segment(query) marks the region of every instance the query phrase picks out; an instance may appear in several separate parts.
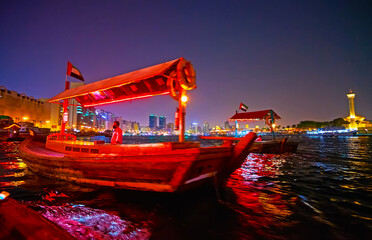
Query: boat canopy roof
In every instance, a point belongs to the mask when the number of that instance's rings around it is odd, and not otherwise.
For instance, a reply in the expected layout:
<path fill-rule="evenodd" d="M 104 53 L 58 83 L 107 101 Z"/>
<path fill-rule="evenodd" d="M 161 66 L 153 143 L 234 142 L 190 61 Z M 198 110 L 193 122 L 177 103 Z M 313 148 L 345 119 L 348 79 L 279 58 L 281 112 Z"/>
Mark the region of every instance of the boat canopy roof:
<path fill-rule="evenodd" d="M 179 58 L 174 60 L 114 77 L 81 86 L 76 88 L 65 90 L 65 91 L 50 99 L 49 102 L 58 102 L 62 100 L 74 98 L 82 105 L 85 107 L 107 104 L 124 101 L 131 100 L 165 94 L 174 93 L 183 89 L 188 90 L 196 88 L 195 81 L 195 72 L 190 62 L 187 61 L 183 58 Z"/>
<path fill-rule="evenodd" d="M 271 118 L 271 112 L 273 115 L 274 119 L 281 119 L 279 115 L 275 113 L 272 109 L 267 109 L 269 110 L 255 111 L 253 112 L 237 113 L 230 118 L 229 120 L 232 121 L 236 121 L 234 120 L 240 121 L 259 120 L 265 120 L 269 118 Z"/>
<path fill-rule="evenodd" d="M 7 127 L 2 128 L 4 129 L 10 129 L 21 128 L 20 125 L 19 125 L 15 123 Z"/>

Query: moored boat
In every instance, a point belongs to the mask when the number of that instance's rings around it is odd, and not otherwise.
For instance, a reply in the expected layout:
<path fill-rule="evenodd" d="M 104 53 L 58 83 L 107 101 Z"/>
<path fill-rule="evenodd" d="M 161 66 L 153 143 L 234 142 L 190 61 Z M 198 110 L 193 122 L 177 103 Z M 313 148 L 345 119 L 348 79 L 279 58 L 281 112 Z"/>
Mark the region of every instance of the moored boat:
<path fill-rule="evenodd" d="M 275 132 L 275 121 L 282 118 L 278 114 L 271 109 L 258 111 L 250 112 L 246 112 L 240 113 L 236 112 L 228 121 L 235 121 L 236 126 L 238 126 L 238 121 L 249 121 L 264 120 L 269 127 L 273 136 L 273 140 L 267 141 L 263 141 L 261 140 L 254 143 L 250 149 L 251 153 L 266 153 L 271 154 L 292 153 L 296 153 L 299 143 L 300 142 L 288 142 L 286 136 L 282 139 L 276 139 Z M 237 131 L 238 127 L 236 127 L 236 137 L 237 135 Z M 239 140 L 239 137 L 234 139 Z"/>
<path fill-rule="evenodd" d="M 299 142 L 287 142 L 288 138 L 284 138 L 280 140 L 262 141 L 256 141 L 250 146 L 249 151 L 251 153 L 261 153 L 274 154 L 291 153 L 295 153 L 297 150 Z M 231 142 L 239 141 L 243 138 L 228 137 L 210 136 L 202 136 L 199 138 L 204 139 L 222 140 L 228 144 Z"/>
<path fill-rule="evenodd" d="M 147 191 L 172 192 L 187 190 L 201 185 L 214 179 L 221 183 L 236 169 L 240 167 L 249 153 L 249 149 L 256 138 L 256 133 L 251 133 L 240 139 L 239 143 L 210 147 L 201 147 L 199 142 L 185 142 L 184 133 L 185 126 L 186 90 L 196 89 L 195 80 L 195 72 L 190 62 L 181 58 L 172 61 L 72 89 L 68 89 L 68 85 L 66 82 L 66 90 L 48 101 L 53 102 L 64 102 L 64 118 L 61 129 L 61 133 L 49 135 L 45 144 L 28 138 L 20 145 L 20 155 L 31 170 L 46 177 L 55 178 L 78 183 Z M 124 101 L 164 94 L 170 94 L 172 98 L 179 102 L 176 123 L 179 127 L 179 142 L 174 142 L 147 144 L 112 145 L 99 142 L 85 142 L 76 140 L 76 136 L 65 133 L 64 128 L 67 111 L 68 99 L 76 99 L 82 106 L 87 107 Z"/>
<path fill-rule="evenodd" d="M 240 142 L 233 146 L 200 147 L 199 142 L 175 142 L 144 144 L 125 144 L 121 145 L 99 144 L 77 141 L 73 137 L 68 141 L 52 140 L 54 135 L 48 136 L 46 147 L 43 143 L 27 139 L 20 145 L 20 155 L 30 169 L 35 173 L 49 177 L 78 183 L 147 191 L 172 192 L 191 189 L 210 181 L 217 175 L 227 175 L 240 166 L 248 155 L 248 151 L 256 136 L 253 132 L 247 135 Z"/>
<path fill-rule="evenodd" d="M 287 138 L 284 138 L 280 140 L 262 141 L 258 141 L 253 143 L 249 150 L 250 150 L 251 153 L 263 153 L 274 154 L 291 153 L 295 153 L 297 150 L 299 143 L 297 142 L 291 142 L 287 141 Z"/>

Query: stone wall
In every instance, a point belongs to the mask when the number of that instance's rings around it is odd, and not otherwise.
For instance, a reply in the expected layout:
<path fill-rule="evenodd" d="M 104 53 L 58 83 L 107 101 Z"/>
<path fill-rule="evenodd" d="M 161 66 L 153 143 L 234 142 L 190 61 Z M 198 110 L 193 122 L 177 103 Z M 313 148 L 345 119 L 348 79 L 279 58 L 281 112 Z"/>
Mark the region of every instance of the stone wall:
<path fill-rule="evenodd" d="M 28 96 L 24 94 L 9 90 L 4 87 L 0 87 L 0 115 L 6 115 L 12 117 L 15 122 L 32 122 L 36 125 L 34 126 L 51 128 L 52 125 L 57 125 L 56 116 L 51 116 L 52 109 L 59 106 L 53 106 L 44 99 L 37 99 Z"/>

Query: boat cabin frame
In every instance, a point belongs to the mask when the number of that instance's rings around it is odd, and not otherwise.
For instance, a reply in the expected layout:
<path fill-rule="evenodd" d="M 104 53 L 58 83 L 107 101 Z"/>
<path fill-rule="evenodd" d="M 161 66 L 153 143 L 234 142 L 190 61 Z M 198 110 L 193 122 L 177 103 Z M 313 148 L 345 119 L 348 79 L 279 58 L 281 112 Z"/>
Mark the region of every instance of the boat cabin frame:
<path fill-rule="evenodd" d="M 169 95 L 175 100 L 179 102 L 177 110 L 178 120 L 175 124 L 179 126 L 179 142 L 185 142 L 185 119 L 187 98 L 186 94 L 187 90 L 191 90 L 197 88 L 195 83 L 196 77 L 195 71 L 191 63 L 183 58 L 179 58 L 174 60 L 114 77 L 81 86 L 76 88 L 70 89 L 70 85 L 66 74 L 65 91 L 50 99 L 49 102 L 54 103 L 59 103 L 63 100 L 63 117 L 61 127 L 61 136 L 55 140 L 65 139 L 65 125 L 67 121 L 67 108 L 69 99 L 75 99 L 84 107 L 89 107 L 107 104 L 111 104 L 162 95 Z"/>

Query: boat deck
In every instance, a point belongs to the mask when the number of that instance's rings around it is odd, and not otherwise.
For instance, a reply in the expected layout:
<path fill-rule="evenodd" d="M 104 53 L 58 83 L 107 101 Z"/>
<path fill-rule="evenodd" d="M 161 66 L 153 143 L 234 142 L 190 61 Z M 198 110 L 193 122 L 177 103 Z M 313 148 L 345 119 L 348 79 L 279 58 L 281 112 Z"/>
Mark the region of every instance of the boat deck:
<path fill-rule="evenodd" d="M 112 145 L 107 143 L 99 142 L 75 141 L 61 141 L 47 140 L 46 146 L 46 150 L 54 152 L 62 153 L 68 155 L 93 156 L 99 154 L 104 154 L 114 156 L 133 155 L 146 154 L 159 154 L 167 152 L 171 152 L 175 150 L 183 150 L 200 149 L 200 142 L 167 142 L 159 143 L 137 144 L 124 144 Z"/>
<path fill-rule="evenodd" d="M 35 143 L 31 145 L 31 144 L 26 147 L 31 151 L 36 153 L 39 155 L 46 156 L 61 157 L 61 158 L 66 156 L 66 154 L 58 152 L 51 150 L 50 150 L 46 148 L 44 143 L 34 142 Z"/>

